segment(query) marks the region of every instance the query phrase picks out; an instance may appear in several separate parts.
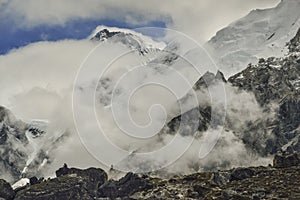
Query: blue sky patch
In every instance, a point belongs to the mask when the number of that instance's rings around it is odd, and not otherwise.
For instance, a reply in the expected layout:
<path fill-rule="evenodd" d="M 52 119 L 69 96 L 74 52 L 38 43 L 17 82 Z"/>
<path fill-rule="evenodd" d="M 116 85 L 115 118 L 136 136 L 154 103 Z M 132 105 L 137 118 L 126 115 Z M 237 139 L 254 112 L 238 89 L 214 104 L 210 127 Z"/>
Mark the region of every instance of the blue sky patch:
<path fill-rule="evenodd" d="M 140 27 L 138 26 L 129 25 L 123 22 L 112 20 L 102 20 L 82 19 L 74 20 L 67 22 L 63 25 L 41 25 L 30 28 L 21 28 L 15 24 L 14 20 L 7 19 L 5 20 L 0 20 L 0 54 L 5 54 L 12 49 L 18 48 L 29 44 L 34 42 L 43 41 L 56 41 L 66 39 L 83 39 L 89 36 L 92 32 L 98 25 L 113 26 L 123 28 L 129 28 L 131 29 Z M 154 27 L 166 27 L 165 23 L 161 21 L 153 21 L 143 26 Z"/>

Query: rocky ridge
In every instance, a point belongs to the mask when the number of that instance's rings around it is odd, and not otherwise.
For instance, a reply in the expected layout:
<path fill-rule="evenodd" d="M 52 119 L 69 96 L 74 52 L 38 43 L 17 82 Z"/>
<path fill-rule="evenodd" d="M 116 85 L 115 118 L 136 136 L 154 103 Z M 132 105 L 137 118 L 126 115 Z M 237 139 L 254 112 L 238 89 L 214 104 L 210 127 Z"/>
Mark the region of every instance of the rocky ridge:
<path fill-rule="evenodd" d="M 108 180 L 108 175 L 102 169 L 92 168 L 83 170 L 74 168 L 68 168 L 66 164 L 56 172 L 56 178 L 45 180 L 33 181 L 29 184 L 23 187 L 13 190 L 6 181 L 0 179 L 0 198 L 7 200 L 63 200 L 122 199 L 207 199 L 273 199 L 300 199 L 300 185 L 297 181 L 300 177 L 300 153 L 283 153 L 279 153 L 274 157 L 273 166 L 261 167 L 236 168 L 228 170 L 209 172 L 204 172 L 181 176 L 175 176 L 169 179 L 163 179 L 141 174 L 128 173 L 119 180 Z M 31 178 L 31 180 L 39 180 L 36 178 Z"/>

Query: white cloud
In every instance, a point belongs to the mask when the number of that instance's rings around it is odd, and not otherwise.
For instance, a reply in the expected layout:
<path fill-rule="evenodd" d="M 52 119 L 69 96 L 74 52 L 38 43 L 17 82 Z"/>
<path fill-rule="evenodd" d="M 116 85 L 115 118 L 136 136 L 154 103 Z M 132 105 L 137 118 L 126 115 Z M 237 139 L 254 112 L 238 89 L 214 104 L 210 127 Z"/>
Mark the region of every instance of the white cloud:
<path fill-rule="evenodd" d="M 50 123 L 50 131 L 65 130 L 70 130 L 70 135 L 69 140 L 52 152 L 52 158 L 55 158 L 54 162 L 49 171 L 53 171 L 64 162 L 77 167 L 86 167 L 99 164 L 85 149 L 76 133 L 72 112 L 72 91 L 75 78 L 81 64 L 88 54 L 99 43 L 86 40 L 77 41 L 71 40 L 51 42 L 39 42 L 13 51 L 5 55 L 0 56 L 0 88 L 1 92 L 0 97 L 0 104 L 5 106 L 12 110 L 15 115 L 25 121 L 30 121 L 33 119 L 47 119 Z M 93 92 L 93 85 L 100 75 L 96 73 L 97 69 L 103 70 L 107 65 L 111 61 L 124 53 L 130 51 L 124 45 L 104 42 L 89 58 L 87 64 L 92 66 L 94 70 L 84 73 L 83 79 L 79 86 L 83 88 L 83 92 L 80 97 L 84 100 L 88 98 Z M 108 132 L 111 139 L 123 148 L 130 150 L 148 145 L 150 149 L 153 147 L 153 140 L 143 142 L 133 139 L 122 133 L 113 120 L 111 113 L 101 107 L 99 114 L 100 119 L 104 125 L 104 130 Z M 161 88 L 148 90 L 143 93 L 136 93 L 138 98 L 134 100 L 137 112 L 133 109 L 135 115 L 134 119 L 143 119 L 148 120 L 147 115 L 148 109 L 152 102 L 157 102 L 158 99 L 162 99 L 166 107 L 172 105 L 168 99 L 172 98 L 174 103 L 176 99 L 169 95 L 160 92 Z M 108 72 L 111 78 L 119 79 L 124 73 L 128 72 L 128 68 L 144 62 L 146 58 L 137 53 L 128 54 L 124 59 L 121 58 L 110 67 Z M 91 108 L 91 104 L 86 104 L 86 101 L 76 104 L 81 110 L 79 123 L 86 127 L 88 132 L 97 134 L 100 129 L 95 128 L 95 124 L 91 124 L 93 119 L 86 117 L 85 112 Z M 149 70 L 139 74 L 132 74 L 131 79 L 129 77 L 127 84 L 138 84 L 146 79 L 150 79 L 158 72 L 153 68 L 149 68 Z M 121 158 L 106 149 L 101 148 L 97 148 L 97 153 L 103 154 L 111 160 L 120 160 Z M 156 77 L 164 81 L 166 76 L 170 76 L 173 74 L 166 73 Z M 95 138 L 87 138 L 94 144 Z M 145 98 L 145 92 L 152 93 Z M 104 141 L 98 141 L 101 147 Z M 78 159 L 79 155 L 86 159 Z M 156 117 L 160 120 L 160 116 L 153 117 L 157 121 Z M 80 92 L 80 87 L 76 88 Z M 134 145 L 129 145 L 132 141 Z M 122 94 L 127 93 L 124 90 Z"/>
<path fill-rule="evenodd" d="M 64 161 L 80 167 L 84 167 L 98 164 L 82 146 L 78 137 L 75 133 L 72 112 L 71 101 L 72 85 L 82 61 L 96 45 L 88 40 L 76 41 L 68 40 L 56 42 L 42 42 L 33 44 L 0 57 L 0 105 L 5 105 L 12 109 L 17 116 L 25 120 L 33 118 L 47 118 L 51 122 L 55 123 L 55 127 L 65 128 L 71 130 L 73 134 L 69 141 L 55 151 L 55 165 L 59 165 Z M 140 24 L 153 20 L 168 20 L 168 26 L 182 31 L 199 40 L 207 39 L 217 28 L 225 25 L 238 16 L 243 15 L 250 9 L 259 6 L 269 6 L 275 2 L 271 0 L 246 2 L 240 0 L 214 1 L 191 1 L 161 2 L 157 0 L 151 1 L 102 1 L 90 0 L 85 2 L 76 0 L 54 1 L 43 0 L 37 1 L 30 0 L 24 1 L 11 0 L 7 5 L 5 12 L 9 12 L 24 18 L 23 25 L 28 27 L 43 23 L 50 24 L 62 24 L 71 19 L 80 18 L 105 18 L 109 17 L 119 20 L 124 20 L 130 23 Z M 134 150 L 141 147 L 152 149 L 161 147 L 155 139 L 144 142 L 140 142 L 136 140 L 129 140 L 127 135 L 120 136 L 120 130 L 111 123 L 111 118 L 104 109 L 100 116 L 110 134 L 111 139 L 127 150 Z M 125 50 L 119 47 L 107 46 L 97 51 L 96 62 L 90 61 L 102 68 L 110 61 Z M 236 156 L 240 157 L 246 154 L 245 146 L 232 134 L 227 139 L 224 134 L 225 146 L 231 152 L 237 152 Z M 171 98 L 163 95 L 150 96 L 136 101 L 138 111 L 148 111 L 149 104 L 163 96 L 164 100 Z M 197 153 L 199 141 L 197 140 L 193 150 L 188 151 L 186 157 L 189 161 L 194 160 Z M 90 119 L 83 114 L 81 119 L 84 125 L 92 130 L 94 126 L 90 124 Z M 118 73 L 126 71 L 127 59 L 117 64 L 124 66 Z M 116 160 L 120 159 L 116 156 L 106 151 L 107 156 Z M 239 110 L 248 112 L 242 109 L 245 104 L 239 101 Z M 238 97 L 248 100 L 252 98 L 242 94 Z M 139 58 L 134 57 L 128 57 L 128 62 Z M 140 78 L 133 76 L 132 80 L 138 82 Z M 166 106 L 173 106 L 169 101 L 165 101 Z M 136 112 L 136 118 L 141 119 L 141 114 Z M 97 75 L 87 73 L 87 77 L 92 77 Z M 190 163 L 183 162 L 178 166 L 187 165 Z M 94 79 L 89 79 L 87 84 L 91 84 Z M 225 148 L 216 150 L 216 155 Z M 80 105 L 84 111 L 86 105 Z M 87 90 L 90 85 L 83 85 Z M 235 92 L 232 92 L 232 99 L 234 99 Z M 213 156 L 206 163 L 212 162 Z M 56 166 L 49 171 L 52 171 L 59 166 Z M 141 75 L 154 75 L 150 73 Z M 257 105 L 253 101 L 251 105 Z M 145 97 L 142 92 L 141 97 Z M 259 107 L 255 111 L 259 112 Z M 237 146 L 233 149 L 233 144 Z"/>
<path fill-rule="evenodd" d="M 154 0 L 146 0 L 142 1 L 126 0 L 119 1 L 115 0 L 50 0 L 14 0 L 8 1 L 2 0 L 0 3 L 0 10 L 3 10 L 2 16 L 11 15 L 16 19 L 17 24 L 27 27 L 34 26 L 40 24 L 63 24 L 69 20 L 82 18 L 105 19 L 114 19 L 119 21 L 142 26 L 150 21 L 156 20 L 166 22 L 168 28 L 172 28 L 186 33 L 200 42 L 208 39 L 218 30 L 233 21 L 245 15 L 252 9 L 271 7 L 275 6 L 280 0 L 253 0 L 249 1 L 239 0 L 192 0 L 188 1 L 176 0 L 168 0 L 164 1 Z"/>

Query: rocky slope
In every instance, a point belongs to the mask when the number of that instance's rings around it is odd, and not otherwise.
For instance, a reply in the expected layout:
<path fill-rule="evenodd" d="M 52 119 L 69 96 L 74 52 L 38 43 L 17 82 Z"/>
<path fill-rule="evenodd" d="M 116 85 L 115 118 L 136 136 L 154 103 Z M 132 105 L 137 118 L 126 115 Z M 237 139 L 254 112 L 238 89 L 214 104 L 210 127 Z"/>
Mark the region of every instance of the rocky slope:
<path fill-rule="evenodd" d="M 22 177 L 25 177 L 34 175 L 38 175 L 43 166 L 50 162 L 50 160 L 47 152 L 58 142 L 57 138 L 53 140 L 47 141 L 48 145 L 44 145 L 43 139 L 46 139 L 47 122 L 37 120 L 27 123 L 17 119 L 7 108 L 0 107 L 0 174 L 1 178 L 4 178 L 10 182 L 14 182 L 18 180 Z"/>
<path fill-rule="evenodd" d="M 68 168 L 66 164 L 56 172 L 56 178 L 46 180 L 38 179 L 34 177 L 30 179 L 30 184 L 20 188 L 13 190 L 7 182 L 0 180 L 0 198 L 7 200 L 63 200 L 122 199 L 222 199 L 235 199 L 239 200 L 244 199 L 300 199 L 300 186 L 297 180 L 300 178 L 300 154 L 295 153 L 291 154 L 286 152 L 277 154 L 274 158 L 273 166 L 262 167 L 236 168 L 229 170 L 210 172 L 205 172 L 182 176 L 175 176 L 169 179 L 164 179 L 152 177 L 147 175 L 128 173 L 119 180 L 108 180 L 107 175 L 103 170 L 95 168 L 91 168 L 83 170 L 74 168 Z"/>
<path fill-rule="evenodd" d="M 300 59 L 299 42 L 300 28 L 295 36 L 287 45 L 289 51 L 287 55 L 279 58 L 271 57 L 267 59 L 260 59 L 257 65 L 251 64 L 243 71 L 229 78 L 229 82 L 234 86 L 240 89 L 254 93 L 255 96 L 260 105 L 264 108 L 266 112 L 272 109 L 275 116 L 271 119 L 261 120 L 251 124 L 249 124 L 251 128 L 248 130 L 255 130 L 261 133 L 260 139 L 266 144 L 265 153 L 274 153 L 282 147 L 291 151 L 300 151 L 298 140 L 299 135 L 300 117 L 299 113 L 300 105 L 300 89 L 299 85 L 300 81 Z M 246 143 L 248 138 L 243 138 Z"/>

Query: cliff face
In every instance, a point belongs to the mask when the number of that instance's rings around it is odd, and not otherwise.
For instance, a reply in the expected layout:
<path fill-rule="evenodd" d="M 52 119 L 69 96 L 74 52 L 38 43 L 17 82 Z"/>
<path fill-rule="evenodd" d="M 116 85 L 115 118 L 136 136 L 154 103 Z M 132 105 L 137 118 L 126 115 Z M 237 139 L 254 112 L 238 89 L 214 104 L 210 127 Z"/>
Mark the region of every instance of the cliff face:
<path fill-rule="evenodd" d="M 51 160 L 48 154 L 48 152 L 60 141 L 58 140 L 63 138 L 64 132 L 60 138 L 49 139 L 47 135 L 47 127 L 48 125 L 46 121 L 38 120 L 32 121 L 29 123 L 24 122 L 18 119 L 13 115 L 11 111 L 4 107 L 0 106 L 0 174 L 1 178 L 4 178 L 11 183 L 15 182 L 21 178 L 35 175 L 39 175 L 41 169 L 43 169 L 44 165 L 51 163 Z"/>
<path fill-rule="evenodd" d="M 253 93 L 261 107 L 267 111 L 271 108 L 274 109 L 274 118 L 271 120 L 261 120 L 251 124 L 247 132 L 259 131 L 264 144 L 266 144 L 265 148 L 258 146 L 255 147 L 260 154 L 273 154 L 282 148 L 289 151 L 299 151 L 299 135 L 300 117 L 299 113 L 300 105 L 300 59 L 299 55 L 300 51 L 299 47 L 300 43 L 300 28 L 297 33 L 287 44 L 287 47 L 289 51 L 284 57 L 272 57 L 265 59 L 261 58 L 257 64 L 250 64 L 246 69 L 228 79 L 233 86 L 245 91 Z M 247 143 L 249 138 L 242 139 Z M 269 135 L 269 137 L 265 137 L 264 135 Z"/>
<path fill-rule="evenodd" d="M 128 173 L 122 178 L 118 180 L 107 180 L 107 174 L 101 169 L 91 168 L 83 170 L 65 166 L 56 171 L 56 178 L 46 180 L 34 178 L 30 178 L 30 184 L 13 190 L 7 182 L 0 180 L 0 198 L 8 200 L 47 200 L 51 199 L 60 200 L 81 200 L 104 199 L 189 199 L 292 199 L 300 199 L 300 183 L 297 181 L 300 177 L 300 154 L 295 153 L 291 154 L 286 152 L 277 154 L 274 158 L 274 166 L 260 167 L 238 168 L 222 171 L 197 173 L 184 176 L 178 176 L 168 179 L 162 179 L 139 174 Z"/>

